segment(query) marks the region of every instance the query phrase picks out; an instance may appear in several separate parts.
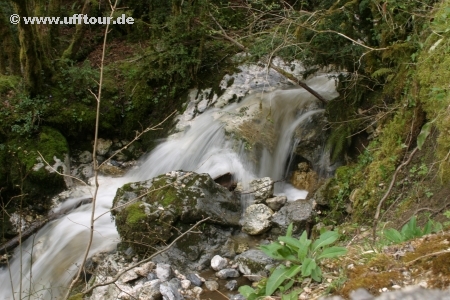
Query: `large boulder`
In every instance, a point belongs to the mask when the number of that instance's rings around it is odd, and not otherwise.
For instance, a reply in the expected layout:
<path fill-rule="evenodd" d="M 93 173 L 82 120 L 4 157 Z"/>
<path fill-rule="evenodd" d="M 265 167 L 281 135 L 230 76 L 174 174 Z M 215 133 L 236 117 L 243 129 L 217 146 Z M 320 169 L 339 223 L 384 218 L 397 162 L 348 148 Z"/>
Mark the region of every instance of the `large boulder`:
<path fill-rule="evenodd" d="M 191 172 L 173 171 L 146 181 L 131 183 L 125 185 L 118 190 L 113 201 L 113 213 L 118 231 L 123 240 L 138 253 L 145 253 L 149 247 L 168 240 L 178 232 L 174 229 L 175 223 L 190 224 L 209 216 L 208 222 L 223 225 L 238 226 L 241 212 L 240 201 L 227 189 L 215 183 L 208 174 L 199 174 Z"/>

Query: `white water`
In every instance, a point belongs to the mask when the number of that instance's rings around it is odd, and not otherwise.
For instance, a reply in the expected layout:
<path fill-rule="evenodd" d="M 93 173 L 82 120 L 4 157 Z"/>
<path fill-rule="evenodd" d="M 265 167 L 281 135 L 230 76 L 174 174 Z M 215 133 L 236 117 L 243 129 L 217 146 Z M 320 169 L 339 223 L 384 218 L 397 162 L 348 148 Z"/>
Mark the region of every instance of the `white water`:
<path fill-rule="evenodd" d="M 145 180 L 173 170 L 188 170 L 201 173 L 206 172 L 213 177 L 229 172 L 233 173 L 235 180 L 246 182 L 254 178 L 268 176 L 276 180 L 282 178 L 294 144 L 292 138 L 295 127 L 306 120 L 312 115 L 323 110 L 317 109 L 307 110 L 309 105 L 315 105 L 312 96 L 302 89 L 273 92 L 265 95 L 251 95 L 238 104 L 234 104 L 225 109 L 211 109 L 193 120 L 189 129 L 183 133 L 179 133 L 161 144 L 144 159 L 140 167 L 121 178 L 100 178 L 101 184 L 97 199 L 96 216 L 106 212 L 110 207 L 117 188 L 128 182 Z M 23 243 L 21 260 L 20 250 L 16 249 L 14 256 L 10 261 L 10 267 L 0 270 L 0 299 L 42 299 L 59 299 L 73 276 L 82 257 L 87 243 L 91 204 L 81 206 L 61 218 L 46 225 L 33 237 Z M 259 122 L 271 122 L 275 127 L 275 149 L 264 149 L 259 163 L 252 161 L 247 154 L 245 143 L 227 138 L 224 128 L 230 131 L 243 122 L 238 113 L 242 107 L 247 107 L 247 113 L 256 113 L 261 110 L 270 112 L 270 116 Z M 112 250 L 118 241 L 118 235 L 108 212 L 107 213 L 95 223 L 94 243 L 91 249 L 92 254 L 102 250 Z M 289 185 L 278 185 L 276 192 L 286 194 L 290 200 L 306 197 L 306 192 L 298 190 Z M 323 83 L 312 88 L 323 92 L 335 90 L 329 85 L 321 90 Z M 78 202 L 86 196 L 65 201 Z M 18 296 L 21 288 L 22 294 Z"/>

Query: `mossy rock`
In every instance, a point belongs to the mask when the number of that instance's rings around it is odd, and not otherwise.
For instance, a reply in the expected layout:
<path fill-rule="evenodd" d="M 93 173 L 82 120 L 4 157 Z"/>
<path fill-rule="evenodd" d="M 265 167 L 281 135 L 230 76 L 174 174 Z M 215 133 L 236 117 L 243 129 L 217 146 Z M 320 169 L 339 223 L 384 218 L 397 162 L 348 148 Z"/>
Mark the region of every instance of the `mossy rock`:
<path fill-rule="evenodd" d="M 132 247 L 137 253 L 142 254 L 152 251 L 151 247 L 168 241 L 180 232 L 173 227 L 183 224 L 190 224 L 207 217 L 211 218 L 210 222 L 223 225 L 238 226 L 241 212 L 240 201 L 235 198 L 233 194 L 223 187 L 215 183 L 208 174 L 197 174 L 192 172 L 174 171 L 146 181 L 131 183 L 125 185 L 118 190 L 113 201 L 113 213 L 118 231 L 125 244 Z"/>
<path fill-rule="evenodd" d="M 32 137 L 20 136 L 16 136 L 5 142 L 0 150 L 0 185 L 5 188 L 1 191 L 3 199 L 7 199 L 5 209 L 10 213 L 14 212 L 21 206 L 30 210 L 32 213 L 45 214 L 50 207 L 50 199 L 56 194 L 62 191 L 70 181 L 65 182 L 65 177 L 58 174 L 51 169 L 52 167 L 61 173 L 65 173 L 69 171 L 68 158 L 69 150 L 67 142 L 64 136 L 58 131 L 50 127 L 43 126 L 38 134 Z M 49 165 L 44 162 L 38 153 L 47 161 Z M 7 229 L 8 225 L 3 224 Z"/>

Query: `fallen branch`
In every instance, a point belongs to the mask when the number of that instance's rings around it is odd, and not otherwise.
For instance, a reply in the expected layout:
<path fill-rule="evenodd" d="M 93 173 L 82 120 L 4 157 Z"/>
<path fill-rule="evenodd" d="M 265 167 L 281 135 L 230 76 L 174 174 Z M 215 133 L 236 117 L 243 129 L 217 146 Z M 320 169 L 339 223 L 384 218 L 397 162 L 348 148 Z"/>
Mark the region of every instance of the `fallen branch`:
<path fill-rule="evenodd" d="M 298 79 L 293 75 L 276 66 L 271 63 L 268 65 L 273 69 L 287 78 L 293 81 L 299 85 L 319 100 L 320 100 L 323 105 L 326 106 L 327 102 L 327 100 L 314 90 L 305 83 Z"/>
<path fill-rule="evenodd" d="M 73 207 L 71 207 L 66 210 L 62 211 L 58 211 L 57 213 L 49 214 L 46 218 L 40 219 L 32 223 L 29 228 L 22 232 L 22 234 L 17 236 L 10 240 L 6 243 L 0 246 L 0 254 L 4 254 L 12 250 L 20 244 L 20 242 L 26 239 L 42 228 L 45 225 L 49 222 L 59 218 L 70 210 L 87 203 L 93 201 L 90 197 L 79 202 Z"/>

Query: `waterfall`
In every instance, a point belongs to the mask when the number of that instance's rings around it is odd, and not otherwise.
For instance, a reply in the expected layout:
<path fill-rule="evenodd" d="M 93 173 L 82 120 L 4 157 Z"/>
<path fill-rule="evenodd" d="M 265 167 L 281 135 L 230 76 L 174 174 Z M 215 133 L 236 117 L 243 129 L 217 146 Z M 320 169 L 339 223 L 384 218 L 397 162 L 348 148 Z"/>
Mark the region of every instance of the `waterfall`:
<path fill-rule="evenodd" d="M 275 180 L 282 179 L 291 156 L 293 145 L 292 139 L 295 128 L 316 113 L 323 112 L 318 106 L 316 100 L 303 89 L 288 89 L 264 94 L 258 93 L 248 96 L 239 103 L 232 104 L 223 109 L 211 108 L 191 121 L 189 128 L 170 137 L 142 159 L 138 169 L 130 171 L 126 176 L 119 178 L 100 177 L 100 187 L 97 200 L 96 215 L 105 214 L 95 222 L 94 244 L 91 249 L 91 254 L 104 250 L 112 250 L 120 239 L 108 212 L 117 188 L 128 182 L 145 180 L 173 170 L 183 170 L 209 174 L 214 177 L 231 172 L 236 181 L 248 182 L 255 178 L 269 176 Z M 37 234 L 23 243 L 21 249 L 16 249 L 8 267 L 4 267 L 0 272 L 0 299 L 20 299 L 24 298 L 37 299 L 59 299 L 79 266 L 87 242 L 91 204 L 85 204 L 41 228 Z M 307 192 L 298 190 L 287 184 L 276 187 L 276 193 L 285 193 L 291 200 L 305 197 Z M 328 86 L 321 90 L 323 83 L 319 83 L 312 88 L 324 93 L 335 89 Z M 86 196 L 67 200 L 73 203 L 89 197 L 93 187 L 87 189 Z M 259 135 L 265 135 L 261 142 L 255 142 Z M 19 297 L 19 289 L 22 293 Z"/>

